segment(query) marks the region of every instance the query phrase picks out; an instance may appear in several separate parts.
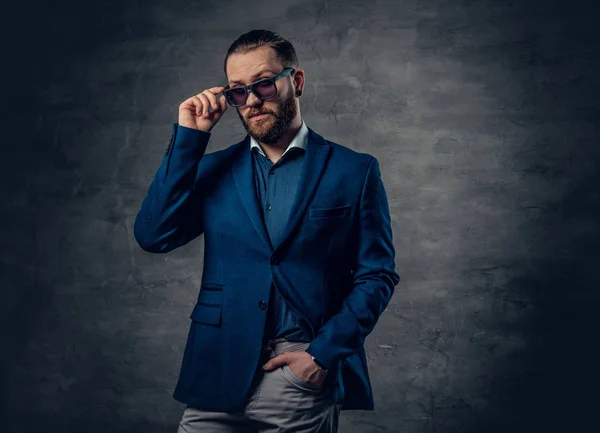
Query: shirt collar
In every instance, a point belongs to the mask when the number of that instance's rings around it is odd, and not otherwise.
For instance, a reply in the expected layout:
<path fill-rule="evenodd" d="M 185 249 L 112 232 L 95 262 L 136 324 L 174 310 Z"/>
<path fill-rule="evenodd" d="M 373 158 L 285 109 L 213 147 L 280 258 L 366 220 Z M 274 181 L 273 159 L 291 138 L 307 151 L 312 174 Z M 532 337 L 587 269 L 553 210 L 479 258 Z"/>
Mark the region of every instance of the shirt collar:
<path fill-rule="evenodd" d="M 292 140 L 287 148 L 282 155 L 282 156 L 286 154 L 291 148 L 296 147 L 306 150 L 308 138 L 308 129 L 303 119 L 302 121 L 302 125 L 300 129 L 296 135 Z M 262 155 L 266 157 L 264 152 L 258 142 L 250 135 L 250 145 L 251 149 L 256 148 Z"/>

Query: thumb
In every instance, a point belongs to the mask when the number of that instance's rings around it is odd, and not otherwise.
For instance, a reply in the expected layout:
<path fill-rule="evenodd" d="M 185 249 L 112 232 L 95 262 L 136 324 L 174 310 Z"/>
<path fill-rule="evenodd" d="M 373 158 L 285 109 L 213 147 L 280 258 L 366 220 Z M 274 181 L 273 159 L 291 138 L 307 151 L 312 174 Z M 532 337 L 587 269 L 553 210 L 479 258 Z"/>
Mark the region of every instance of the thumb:
<path fill-rule="evenodd" d="M 271 370 L 278 367 L 289 364 L 288 363 L 288 359 L 287 353 L 282 354 L 271 358 L 269 361 L 263 365 L 263 369 L 266 370 Z"/>
<path fill-rule="evenodd" d="M 218 102 L 220 107 L 221 113 L 224 113 L 228 107 L 227 101 L 226 98 L 223 94 L 221 94 L 218 99 Z"/>

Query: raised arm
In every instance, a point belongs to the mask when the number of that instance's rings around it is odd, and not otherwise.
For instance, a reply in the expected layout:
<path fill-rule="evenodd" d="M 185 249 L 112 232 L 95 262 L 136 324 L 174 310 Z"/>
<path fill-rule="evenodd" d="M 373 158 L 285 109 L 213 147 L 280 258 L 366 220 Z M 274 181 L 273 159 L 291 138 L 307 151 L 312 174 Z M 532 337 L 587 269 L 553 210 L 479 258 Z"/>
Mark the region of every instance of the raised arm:
<path fill-rule="evenodd" d="M 180 104 L 178 123 L 173 125 L 173 131 L 169 145 L 134 222 L 134 236 L 141 248 L 151 253 L 165 253 L 185 244 L 203 233 L 203 199 L 215 182 L 214 175 L 205 160 L 205 153 L 212 129 L 218 122 L 228 107 L 225 98 L 218 96 L 223 87 L 212 87 L 187 99 Z"/>
<path fill-rule="evenodd" d="M 171 141 L 144 199 L 134 222 L 134 236 L 141 248 L 151 253 L 165 253 L 185 244 L 203 233 L 202 205 L 203 201 L 203 189 L 210 188 L 209 179 L 202 175 L 203 170 L 199 170 L 200 162 L 204 156 L 209 139 L 210 133 L 174 124 Z"/>

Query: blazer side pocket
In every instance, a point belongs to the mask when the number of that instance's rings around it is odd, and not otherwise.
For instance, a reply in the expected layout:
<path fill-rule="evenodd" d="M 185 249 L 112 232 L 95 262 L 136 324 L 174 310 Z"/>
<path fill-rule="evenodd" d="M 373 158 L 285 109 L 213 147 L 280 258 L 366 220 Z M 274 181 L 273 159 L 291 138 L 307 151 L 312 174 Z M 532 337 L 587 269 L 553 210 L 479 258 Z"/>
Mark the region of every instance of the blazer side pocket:
<path fill-rule="evenodd" d="M 309 208 L 309 217 L 314 219 L 319 218 L 332 218 L 341 217 L 349 214 L 352 205 L 346 205 L 344 206 L 335 207 L 329 208 Z"/>
<path fill-rule="evenodd" d="M 220 326 L 221 322 L 222 310 L 222 306 L 218 305 L 209 305 L 197 303 L 195 307 L 190 316 L 192 321 L 208 325 L 216 326 Z"/>
<path fill-rule="evenodd" d="M 203 284 L 200 289 L 198 297 L 198 303 L 206 305 L 222 305 L 223 295 L 223 285 L 207 284 Z"/>
<path fill-rule="evenodd" d="M 210 283 L 206 283 L 201 285 L 197 303 L 189 317 L 195 322 L 215 326 L 220 326 L 221 322 L 223 297 L 223 285 Z"/>

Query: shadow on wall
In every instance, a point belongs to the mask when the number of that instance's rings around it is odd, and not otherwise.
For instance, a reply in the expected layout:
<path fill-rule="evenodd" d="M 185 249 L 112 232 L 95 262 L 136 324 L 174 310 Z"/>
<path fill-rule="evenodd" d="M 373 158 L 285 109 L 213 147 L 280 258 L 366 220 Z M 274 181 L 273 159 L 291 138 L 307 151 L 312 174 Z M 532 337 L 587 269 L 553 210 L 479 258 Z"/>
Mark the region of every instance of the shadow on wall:
<path fill-rule="evenodd" d="M 9 84 L 2 96 L 10 110 L 4 114 L 4 144 L 10 146 L 10 162 L 3 173 L 7 182 L 1 182 L 3 223 L 0 230 L 3 247 L 0 263 L 0 286 L 3 290 L 0 305 L 0 394 L 0 431 L 13 433 L 43 430 L 47 432 L 84 431 L 94 432 L 124 431 L 168 431 L 167 426 L 132 424 L 118 418 L 114 402 L 120 400 L 96 389 L 95 384 L 104 384 L 112 380 L 114 361 L 105 351 L 123 342 L 105 341 L 87 318 L 103 306 L 86 300 L 90 298 L 61 292 L 67 286 L 79 287 L 83 284 L 70 279 L 76 272 L 66 253 L 65 238 L 66 222 L 77 218 L 68 214 L 68 205 L 78 182 L 76 156 L 69 159 L 69 142 L 60 133 L 63 126 L 69 130 L 83 129 L 92 112 L 83 73 L 73 69 L 73 61 L 81 61 L 98 46 L 122 35 L 125 28 L 122 12 L 126 6 L 120 1 L 78 2 L 60 0 L 56 2 L 12 2 L 2 14 L 6 21 L 0 28 L 5 45 L 4 55 L 11 66 L 3 69 L 3 80 Z M 119 384 L 114 384 L 114 395 L 119 393 Z"/>
<path fill-rule="evenodd" d="M 490 367 L 490 381 L 486 409 L 466 428 L 455 431 L 478 433 L 532 432 L 589 432 L 598 429 L 599 350 L 600 327 L 596 318 L 600 301 L 600 253 L 600 200 L 598 189 L 600 182 L 600 151 L 597 125 L 600 118 L 600 107 L 594 95 L 600 91 L 600 60 L 598 54 L 598 37 L 594 32 L 593 7 L 582 2 L 513 2 L 515 13 L 514 26 L 526 34 L 540 35 L 514 45 L 509 54 L 511 65 L 526 69 L 525 80 L 521 82 L 524 112 L 515 118 L 531 130 L 533 139 L 514 144 L 513 169 L 520 177 L 525 194 L 532 202 L 522 203 L 522 209 L 530 215 L 520 231 L 522 241 L 528 243 L 530 260 L 513 262 L 513 268 L 521 273 L 500 290 L 517 301 L 517 308 L 527 312 L 516 326 L 526 342 L 523 350 Z M 509 336 L 518 330 L 506 321 L 505 335 Z"/>
<path fill-rule="evenodd" d="M 519 331 L 527 340 L 525 348 L 499 364 L 489 366 L 492 377 L 487 397 L 487 407 L 466 432 L 591 432 L 598 421 L 597 402 L 597 391 L 600 386 L 600 379 L 597 371 L 600 359 L 596 343 L 600 337 L 600 328 L 597 323 L 600 277 L 596 271 L 599 261 L 597 249 L 600 239 L 596 221 L 600 221 L 600 209 L 595 185 L 600 185 L 600 176 L 596 174 L 585 178 L 569 192 L 569 197 L 553 208 L 547 209 L 537 222 L 542 225 L 549 240 L 550 255 L 555 257 L 527 263 L 515 263 L 522 271 L 522 276 L 509 282 L 505 293 L 513 293 L 518 300 L 526 292 L 531 301 L 518 306 L 529 311 L 526 319 L 519 322 Z M 507 336 L 516 330 L 506 324 L 505 332 Z"/>

